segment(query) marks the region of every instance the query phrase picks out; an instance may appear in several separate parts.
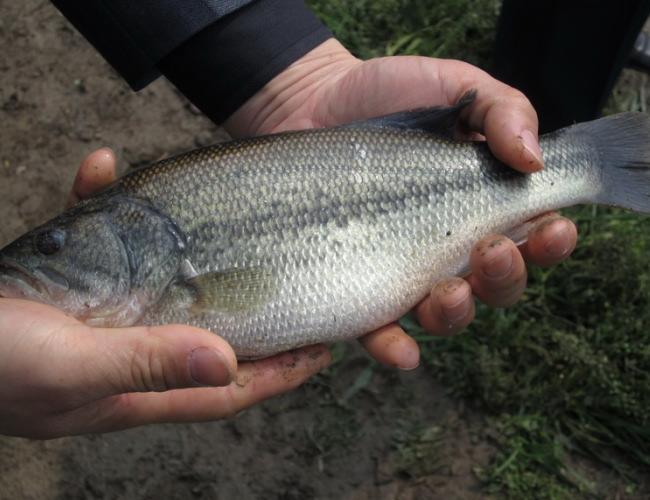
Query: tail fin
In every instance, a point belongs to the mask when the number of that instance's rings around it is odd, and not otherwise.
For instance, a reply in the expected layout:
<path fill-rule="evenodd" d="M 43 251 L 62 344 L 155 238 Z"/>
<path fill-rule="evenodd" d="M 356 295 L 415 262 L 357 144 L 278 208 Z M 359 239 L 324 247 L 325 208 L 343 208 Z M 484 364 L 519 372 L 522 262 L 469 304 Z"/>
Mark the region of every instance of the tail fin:
<path fill-rule="evenodd" d="M 598 202 L 603 204 L 617 206 L 644 213 L 650 213 L 650 115 L 642 113 L 623 113 L 576 125 L 569 130 L 591 137 L 601 157 L 603 168 L 603 189 Z"/>

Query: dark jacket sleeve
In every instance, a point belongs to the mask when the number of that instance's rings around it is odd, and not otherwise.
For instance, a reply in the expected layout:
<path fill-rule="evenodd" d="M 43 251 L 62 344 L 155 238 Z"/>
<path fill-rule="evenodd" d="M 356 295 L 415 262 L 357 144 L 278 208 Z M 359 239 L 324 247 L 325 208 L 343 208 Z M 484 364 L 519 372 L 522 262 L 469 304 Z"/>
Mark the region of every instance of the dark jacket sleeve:
<path fill-rule="evenodd" d="M 200 109 L 216 122 L 223 121 L 266 83 L 297 59 L 332 35 L 305 5 L 303 0 L 87 0 L 52 0 L 55 5 L 121 75 L 134 90 L 139 90 L 162 74 L 170 80 Z"/>

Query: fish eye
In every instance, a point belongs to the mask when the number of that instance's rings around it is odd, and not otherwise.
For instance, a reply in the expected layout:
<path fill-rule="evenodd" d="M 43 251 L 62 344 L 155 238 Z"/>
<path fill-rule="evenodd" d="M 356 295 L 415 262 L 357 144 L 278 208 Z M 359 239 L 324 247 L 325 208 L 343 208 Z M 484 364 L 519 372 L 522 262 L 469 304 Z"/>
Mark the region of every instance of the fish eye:
<path fill-rule="evenodd" d="M 65 245 L 65 232 L 59 229 L 54 229 L 52 230 L 45 231 L 37 235 L 35 242 L 37 250 L 44 255 L 52 255 L 59 251 Z"/>

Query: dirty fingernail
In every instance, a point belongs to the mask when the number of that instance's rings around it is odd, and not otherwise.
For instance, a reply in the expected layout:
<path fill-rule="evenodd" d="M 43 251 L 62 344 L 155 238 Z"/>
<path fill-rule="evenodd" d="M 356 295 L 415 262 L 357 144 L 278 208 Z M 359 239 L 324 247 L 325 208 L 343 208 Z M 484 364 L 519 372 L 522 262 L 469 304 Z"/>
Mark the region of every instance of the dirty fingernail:
<path fill-rule="evenodd" d="M 487 262 L 482 267 L 483 272 L 488 278 L 497 279 L 502 278 L 508 275 L 512 269 L 513 263 L 512 253 L 509 248 L 501 248 L 501 246 L 496 246 L 491 250 L 495 253 L 494 257 L 488 258 Z"/>
<path fill-rule="evenodd" d="M 231 383 L 232 377 L 227 361 L 224 355 L 217 350 L 206 347 L 200 347 L 193 350 L 189 357 L 189 364 L 191 377 L 198 385 L 213 386 L 225 386 Z"/>
<path fill-rule="evenodd" d="M 542 152 L 536 137 L 531 131 L 525 130 L 519 135 L 524 149 L 523 151 L 529 166 L 533 167 L 535 170 L 539 170 L 543 168 Z"/>

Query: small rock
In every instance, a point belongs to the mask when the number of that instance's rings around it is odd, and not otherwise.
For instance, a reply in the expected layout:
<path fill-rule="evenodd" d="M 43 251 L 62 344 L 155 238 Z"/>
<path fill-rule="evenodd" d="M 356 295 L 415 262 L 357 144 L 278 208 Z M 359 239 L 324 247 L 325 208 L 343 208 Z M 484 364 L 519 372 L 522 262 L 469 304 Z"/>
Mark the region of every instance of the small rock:
<path fill-rule="evenodd" d="M 87 90 L 85 83 L 83 79 L 75 79 L 73 83 L 74 83 L 74 86 L 79 93 L 84 94 L 88 91 Z"/>

